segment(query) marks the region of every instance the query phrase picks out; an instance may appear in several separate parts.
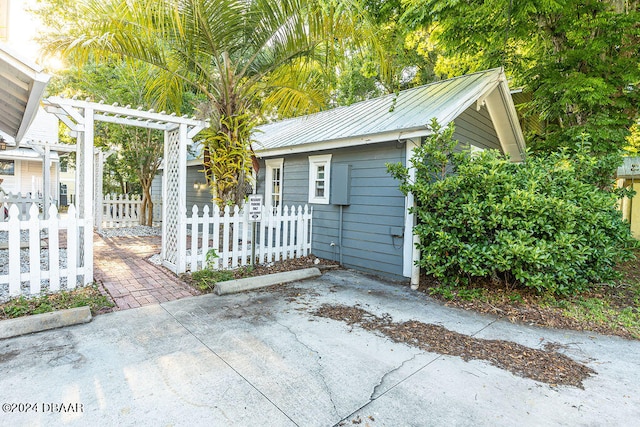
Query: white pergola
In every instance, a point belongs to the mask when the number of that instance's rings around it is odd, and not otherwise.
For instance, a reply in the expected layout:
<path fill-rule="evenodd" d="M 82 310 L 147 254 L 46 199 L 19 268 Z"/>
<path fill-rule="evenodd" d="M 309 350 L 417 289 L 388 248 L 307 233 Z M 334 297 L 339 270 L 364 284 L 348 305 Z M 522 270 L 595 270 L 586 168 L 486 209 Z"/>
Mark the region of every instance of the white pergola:
<path fill-rule="evenodd" d="M 177 255 L 185 250 L 181 246 L 186 245 L 186 223 L 180 219 L 186 215 L 186 182 L 187 148 L 194 136 L 209 124 L 205 121 L 151 110 L 147 111 L 120 106 L 58 97 L 51 97 L 43 100 L 46 110 L 54 114 L 69 128 L 76 139 L 76 175 L 77 197 L 76 206 L 81 218 L 85 220 L 84 242 L 93 242 L 93 221 L 101 221 L 102 209 L 102 178 L 103 152 L 94 152 L 94 130 L 95 122 L 99 121 L 164 131 L 164 166 L 163 173 L 162 250 L 161 257 L 165 266 L 175 272 L 184 270 Z M 93 269 L 93 250 L 91 244 L 84 246 L 91 248 L 89 253 L 85 253 L 85 263 Z"/>

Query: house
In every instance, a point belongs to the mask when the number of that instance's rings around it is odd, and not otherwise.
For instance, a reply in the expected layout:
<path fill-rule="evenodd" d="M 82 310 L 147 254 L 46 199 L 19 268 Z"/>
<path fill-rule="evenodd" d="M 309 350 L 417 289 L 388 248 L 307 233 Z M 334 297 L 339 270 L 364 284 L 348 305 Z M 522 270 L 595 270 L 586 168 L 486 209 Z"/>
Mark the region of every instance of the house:
<path fill-rule="evenodd" d="M 640 194 L 640 157 L 625 157 L 622 164 L 617 170 L 617 185 L 621 188 L 630 188 L 636 192 L 636 196 L 632 198 L 623 198 L 620 203 L 620 209 L 625 220 L 629 221 L 632 235 L 637 239 L 640 239 L 640 205 L 638 193 Z"/>
<path fill-rule="evenodd" d="M 45 142 L 55 145 L 58 141 L 58 121 L 55 116 L 47 113 L 40 107 L 35 117 L 24 137 L 20 146 L 16 146 L 11 137 L 1 132 L 0 136 L 6 141 L 6 149 L 0 151 L 0 177 L 3 181 L 2 188 L 5 193 L 21 193 L 25 195 L 29 194 L 35 198 L 41 198 L 44 191 L 43 185 L 44 179 L 43 174 L 48 172 L 43 171 L 44 154 L 39 145 Z M 49 193 L 54 200 L 59 200 L 59 167 L 60 155 L 55 151 L 50 151 L 50 164 L 48 173 L 51 177 Z"/>
<path fill-rule="evenodd" d="M 433 117 L 443 126 L 453 121 L 456 127 L 455 138 L 480 149 L 497 149 L 508 154 L 513 161 L 521 161 L 525 155 L 524 139 L 503 69 L 493 69 L 435 83 L 320 113 L 260 126 L 255 134 L 254 150 L 260 158 L 257 192 L 264 195 L 265 205 L 309 205 L 313 207 L 313 225 L 312 252 L 317 256 L 340 261 L 344 266 L 394 278 L 406 278 L 416 274 L 414 262 L 417 258 L 412 232 L 415 219 L 409 210 L 413 203 L 411 195 L 406 197 L 398 190 L 399 184 L 387 172 L 386 164 L 400 162 L 408 166 L 412 150 L 431 132 L 428 126 Z"/>
<path fill-rule="evenodd" d="M 343 266 L 397 279 L 415 276 L 414 261 L 417 257 L 412 232 L 414 219 L 409 210 L 413 203 L 412 196 L 405 197 L 399 190 L 399 184 L 387 172 L 386 164 L 398 162 L 408 165 L 412 150 L 430 133 L 429 125 L 433 117 L 443 126 L 453 121 L 456 127 L 455 139 L 481 149 L 497 149 L 508 154 L 513 161 L 521 161 L 525 155 L 525 142 L 503 69 L 494 69 L 443 81 L 315 114 L 259 126 L 255 133 L 253 146 L 260 164 L 255 191 L 263 196 L 266 205 L 277 207 L 307 204 L 313 208 L 312 252 L 319 257 L 340 261 Z M 191 155 L 187 161 L 187 212 L 195 204 L 200 207 L 212 203 L 198 155 Z M 155 179 L 152 194 L 161 194 L 160 179 Z"/>
<path fill-rule="evenodd" d="M 34 193 L 38 191 L 57 194 L 56 188 L 44 186 L 43 182 L 50 179 L 51 165 L 44 174 L 43 162 L 35 147 L 23 143 L 31 128 L 31 139 L 42 141 L 44 137 L 40 130 L 48 135 L 52 134 L 57 139 L 57 119 L 54 132 L 51 120 L 39 106 L 40 100 L 50 77 L 38 66 L 22 59 L 4 44 L 0 43 L 0 93 L 2 97 L 0 104 L 0 176 L 4 192 L 17 192 Z M 57 159 L 57 155 L 44 156 L 54 164 Z M 32 126 L 38 116 L 40 125 Z"/>

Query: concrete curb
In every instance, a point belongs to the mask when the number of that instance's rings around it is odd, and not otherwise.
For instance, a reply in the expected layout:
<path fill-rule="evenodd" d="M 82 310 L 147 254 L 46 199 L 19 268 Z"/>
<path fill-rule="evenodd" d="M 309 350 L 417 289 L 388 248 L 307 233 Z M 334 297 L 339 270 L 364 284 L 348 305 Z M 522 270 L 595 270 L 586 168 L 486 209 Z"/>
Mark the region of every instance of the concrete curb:
<path fill-rule="evenodd" d="M 214 292 L 218 295 L 223 295 L 261 288 L 278 284 L 307 279 L 321 276 L 321 272 L 317 267 L 271 274 L 261 276 L 232 280 L 216 283 Z"/>
<path fill-rule="evenodd" d="M 92 318 L 90 310 L 88 306 L 81 307 L 34 315 L 0 321 L 0 339 L 4 339 L 51 329 L 83 323 L 89 322 Z"/>

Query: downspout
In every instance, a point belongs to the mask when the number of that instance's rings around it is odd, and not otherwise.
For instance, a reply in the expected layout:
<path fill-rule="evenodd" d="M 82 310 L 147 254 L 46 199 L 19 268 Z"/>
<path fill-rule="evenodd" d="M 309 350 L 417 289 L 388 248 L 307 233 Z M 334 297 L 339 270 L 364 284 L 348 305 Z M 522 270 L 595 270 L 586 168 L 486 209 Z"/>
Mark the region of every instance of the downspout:
<path fill-rule="evenodd" d="M 339 263 L 341 267 L 343 264 L 343 252 L 342 247 L 343 241 L 342 243 L 343 227 L 343 205 L 339 205 L 339 234 L 338 238 L 339 254 Z"/>
<path fill-rule="evenodd" d="M 405 222 L 403 255 L 404 261 L 403 272 L 405 277 L 410 277 L 411 288 L 417 291 L 419 284 L 420 268 L 418 264 L 420 257 L 420 250 L 418 249 L 419 237 L 413 233 L 413 229 L 417 223 L 417 219 L 415 213 L 411 212 L 416 206 L 414 197 L 412 193 L 408 193 L 405 198 Z M 412 183 L 415 179 L 415 170 L 411 165 L 410 161 L 413 156 L 413 150 L 420 145 L 420 139 L 411 139 L 406 141 L 405 148 L 405 165 L 408 169 L 409 179 Z"/>

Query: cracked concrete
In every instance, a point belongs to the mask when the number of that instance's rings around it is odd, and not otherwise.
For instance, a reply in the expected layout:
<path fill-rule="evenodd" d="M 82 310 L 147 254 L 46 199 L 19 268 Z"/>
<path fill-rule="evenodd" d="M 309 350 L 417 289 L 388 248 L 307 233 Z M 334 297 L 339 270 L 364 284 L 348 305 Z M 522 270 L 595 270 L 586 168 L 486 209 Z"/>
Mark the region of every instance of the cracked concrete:
<path fill-rule="evenodd" d="M 369 398 L 369 403 L 379 397 L 390 389 L 394 387 L 407 378 L 402 374 L 399 381 L 391 379 L 394 375 L 398 373 L 409 363 L 415 360 L 421 353 L 416 353 L 411 358 L 404 361 L 398 366 L 385 373 L 381 378 L 378 384 L 375 385 L 373 390 Z M 419 370 L 427 366 L 426 364 L 421 366 L 418 370 Z M 410 371 L 414 373 L 418 371 L 412 370 Z"/>
<path fill-rule="evenodd" d="M 16 404 L 15 409 L 0 413 L 1 425 L 119 425 L 330 426 L 360 421 L 360 425 L 378 426 L 503 425 L 623 425 L 640 417 L 640 342 L 591 334 L 514 325 L 496 318 L 444 307 L 405 287 L 390 285 L 350 271 L 331 271 L 322 277 L 289 285 L 301 290 L 293 301 L 284 291 L 274 290 L 222 296 L 206 295 L 98 316 L 91 323 L 0 341 L 0 403 Z M 553 342 L 558 351 L 593 368 L 598 373 L 584 382 L 585 390 L 568 387 L 553 387 L 514 375 L 481 361 L 464 362 L 460 358 L 421 351 L 338 321 L 312 316 L 313 311 L 323 304 L 357 305 L 378 316 L 388 313 L 396 322 L 416 319 L 480 338 L 510 340 L 536 349 Z M 18 411 L 18 403 L 82 403 L 82 412 Z"/>
<path fill-rule="evenodd" d="M 331 388 L 328 386 L 327 381 L 323 373 L 324 368 L 321 362 L 322 357 L 318 351 L 314 349 L 308 344 L 303 342 L 298 336 L 292 329 L 292 328 L 279 322 L 275 322 L 284 328 L 294 337 L 295 341 L 307 349 L 316 356 L 315 360 L 319 368 L 315 372 L 319 375 L 323 385 L 323 388 L 332 404 L 334 411 L 333 416 L 339 416 L 339 412 L 336 406 L 333 396 Z"/>

